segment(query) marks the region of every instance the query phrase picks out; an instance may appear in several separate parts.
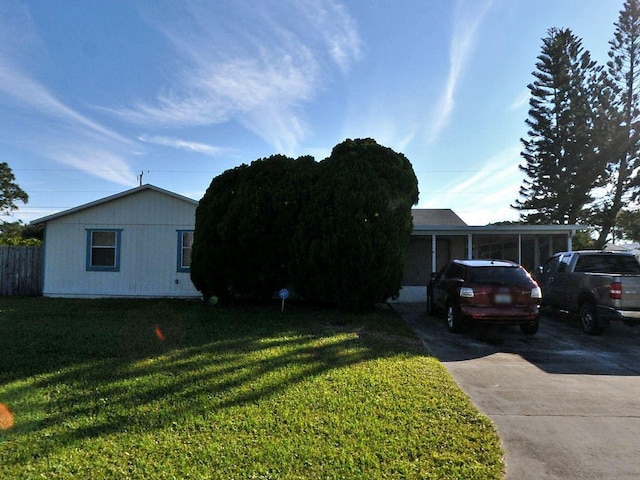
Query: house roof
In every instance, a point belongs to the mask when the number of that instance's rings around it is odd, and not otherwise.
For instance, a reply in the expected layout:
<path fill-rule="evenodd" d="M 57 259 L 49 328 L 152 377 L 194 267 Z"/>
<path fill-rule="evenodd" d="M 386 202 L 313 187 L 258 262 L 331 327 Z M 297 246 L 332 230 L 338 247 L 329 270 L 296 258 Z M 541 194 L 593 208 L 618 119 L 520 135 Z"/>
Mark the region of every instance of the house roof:
<path fill-rule="evenodd" d="M 90 208 L 147 190 L 154 191 L 192 204 L 198 206 L 198 201 L 192 199 L 158 187 L 150 184 L 146 184 L 106 197 L 66 210 L 47 216 L 36 219 L 30 222 L 32 225 L 39 224 Z"/>
<path fill-rule="evenodd" d="M 468 225 L 454 212 L 450 209 L 412 209 L 413 225 L 413 235 L 456 235 L 479 234 L 507 235 L 530 234 L 536 235 L 545 234 L 573 234 L 577 231 L 586 230 L 588 227 L 577 225 L 537 225 L 515 224 L 472 226 Z"/>
<path fill-rule="evenodd" d="M 413 223 L 415 227 L 446 226 L 465 226 L 467 225 L 452 209 L 412 209 Z"/>
<path fill-rule="evenodd" d="M 573 235 L 578 231 L 586 230 L 589 227 L 578 225 L 533 225 L 517 224 L 513 225 L 457 226 L 438 225 L 426 226 L 414 224 L 413 235 L 421 236 L 430 235 L 448 235 L 459 236 L 473 234 L 512 235 L 518 235 L 522 234 L 531 235 L 542 235 L 540 234 L 552 235 L 559 234 L 564 235 L 569 234 Z"/>

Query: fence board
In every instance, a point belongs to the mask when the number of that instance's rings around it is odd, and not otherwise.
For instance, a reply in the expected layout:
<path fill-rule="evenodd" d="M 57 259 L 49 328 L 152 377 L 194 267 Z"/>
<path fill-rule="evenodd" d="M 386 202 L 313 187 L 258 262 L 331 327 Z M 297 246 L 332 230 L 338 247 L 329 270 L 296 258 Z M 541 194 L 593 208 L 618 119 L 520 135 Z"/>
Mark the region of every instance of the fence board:
<path fill-rule="evenodd" d="M 43 255 L 42 247 L 24 246 L 0 246 L 0 296 L 20 295 L 21 296 L 35 296 L 42 295 Z"/>

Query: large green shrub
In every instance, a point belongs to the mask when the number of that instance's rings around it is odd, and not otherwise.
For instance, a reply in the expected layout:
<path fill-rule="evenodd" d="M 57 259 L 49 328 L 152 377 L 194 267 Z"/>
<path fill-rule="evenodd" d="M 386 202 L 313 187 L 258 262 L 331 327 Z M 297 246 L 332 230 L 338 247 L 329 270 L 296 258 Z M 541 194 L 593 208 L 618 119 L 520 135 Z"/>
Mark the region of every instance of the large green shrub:
<path fill-rule="evenodd" d="M 227 264 L 230 253 L 228 249 L 234 246 L 225 243 L 233 234 L 225 223 L 228 211 L 227 206 L 232 204 L 240 185 L 243 173 L 247 166 L 243 165 L 232 170 L 228 170 L 214 178 L 197 207 L 190 273 L 193 284 L 207 298 L 213 295 L 226 296 L 228 288 L 227 273 Z"/>
<path fill-rule="evenodd" d="M 230 294 L 254 296 L 266 296 L 288 284 L 291 237 L 296 227 L 300 209 L 308 193 L 315 164 L 313 157 L 302 157 L 296 160 L 280 155 L 275 155 L 225 172 L 214 179 L 197 208 L 191 271 L 193 284 L 206 296 L 215 295 L 223 299 Z"/>
<path fill-rule="evenodd" d="M 404 255 L 412 230 L 411 206 L 418 202 L 417 181 L 412 166 L 405 156 L 378 144 L 372 139 L 345 140 L 334 148 L 330 157 L 319 164 L 319 173 L 308 202 L 302 210 L 299 227 L 294 240 L 294 279 L 299 291 L 307 297 L 354 309 L 366 307 L 394 296 L 399 292 L 404 264 Z"/>
<path fill-rule="evenodd" d="M 410 163 L 404 156 L 369 139 L 346 140 L 334 148 L 329 158 L 317 164 L 310 156 L 294 159 L 277 155 L 229 170 L 214 179 L 197 208 L 191 271 L 193 283 L 206 297 L 215 295 L 223 299 L 231 294 L 265 297 L 283 287 L 292 287 L 305 298 L 334 304 L 351 309 L 362 308 L 396 295 L 400 289 L 405 250 L 412 230 L 411 206 L 418 201 L 417 181 Z"/>

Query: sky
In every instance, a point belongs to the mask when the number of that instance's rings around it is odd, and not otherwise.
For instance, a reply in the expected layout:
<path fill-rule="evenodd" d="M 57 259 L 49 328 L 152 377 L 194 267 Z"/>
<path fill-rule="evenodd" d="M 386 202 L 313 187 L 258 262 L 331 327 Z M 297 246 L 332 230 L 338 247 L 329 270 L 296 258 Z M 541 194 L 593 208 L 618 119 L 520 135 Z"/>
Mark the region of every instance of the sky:
<path fill-rule="evenodd" d="M 604 64 L 623 0 L 189 0 L 76 1 L 2 0 L 0 4 L 0 161 L 8 163 L 29 201 L 10 216 L 0 216 L 4 221 L 29 221 L 133 188 L 142 181 L 199 201 L 213 178 L 227 170 L 277 153 L 291 156 L 312 155 L 318 162 L 329 156 L 333 147 L 348 138 L 374 138 L 378 143 L 404 154 L 414 166 L 420 193 L 418 208 L 451 208 L 470 226 L 518 219 L 518 211 L 511 209 L 523 180 L 520 139 L 527 136 L 528 89 L 543 40 L 550 28 L 570 28 L 599 64 Z"/>

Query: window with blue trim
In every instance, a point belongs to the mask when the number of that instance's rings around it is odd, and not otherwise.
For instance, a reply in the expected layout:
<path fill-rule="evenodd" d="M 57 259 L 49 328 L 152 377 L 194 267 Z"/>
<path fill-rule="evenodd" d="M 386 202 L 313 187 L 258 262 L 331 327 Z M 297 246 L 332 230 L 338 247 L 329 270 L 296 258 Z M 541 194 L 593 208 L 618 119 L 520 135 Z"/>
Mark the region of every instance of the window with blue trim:
<path fill-rule="evenodd" d="M 193 241 L 193 237 L 194 233 L 193 230 L 178 230 L 178 241 L 177 264 L 177 272 L 190 272 L 191 256 Z"/>
<path fill-rule="evenodd" d="M 113 229 L 87 229 L 87 250 L 86 267 L 87 271 L 119 271 L 120 267 L 120 256 L 121 230 Z"/>

